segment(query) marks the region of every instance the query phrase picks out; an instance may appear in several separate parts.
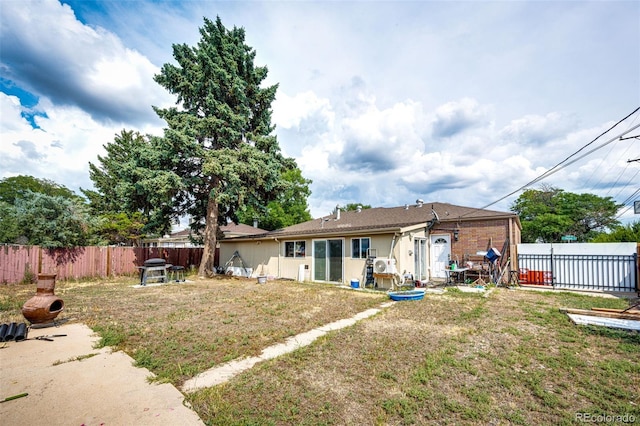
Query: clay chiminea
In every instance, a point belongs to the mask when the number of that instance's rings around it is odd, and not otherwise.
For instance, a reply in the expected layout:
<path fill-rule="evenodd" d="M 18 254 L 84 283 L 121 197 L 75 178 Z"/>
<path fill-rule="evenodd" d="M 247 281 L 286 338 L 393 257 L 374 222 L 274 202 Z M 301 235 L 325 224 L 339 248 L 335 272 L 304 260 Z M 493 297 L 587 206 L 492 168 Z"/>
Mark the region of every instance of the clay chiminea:
<path fill-rule="evenodd" d="M 64 308 L 64 302 L 54 294 L 55 282 L 56 274 L 38 274 L 37 292 L 35 296 L 25 302 L 22 308 L 22 315 L 32 324 L 39 324 L 52 321 Z"/>

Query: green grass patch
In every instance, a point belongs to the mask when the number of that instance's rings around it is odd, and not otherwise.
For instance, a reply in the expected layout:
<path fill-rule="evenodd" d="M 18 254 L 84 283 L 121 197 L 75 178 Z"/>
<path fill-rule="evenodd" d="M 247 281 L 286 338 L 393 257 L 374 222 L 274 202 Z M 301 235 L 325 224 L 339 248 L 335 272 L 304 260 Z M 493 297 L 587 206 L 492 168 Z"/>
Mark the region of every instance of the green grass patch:
<path fill-rule="evenodd" d="M 116 324 L 109 324 L 105 325 L 97 325 L 93 327 L 93 330 L 101 336 L 95 347 L 98 348 L 109 347 L 107 346 L 118 347 L 125 341 L 127 337 L 124 326 Z"/>

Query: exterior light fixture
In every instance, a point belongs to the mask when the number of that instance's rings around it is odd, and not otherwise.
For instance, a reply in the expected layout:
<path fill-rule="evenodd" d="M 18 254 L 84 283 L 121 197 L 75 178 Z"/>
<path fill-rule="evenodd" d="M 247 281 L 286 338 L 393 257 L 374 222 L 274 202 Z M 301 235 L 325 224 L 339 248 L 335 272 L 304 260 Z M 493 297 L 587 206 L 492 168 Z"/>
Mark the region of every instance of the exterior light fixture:
<path fill-rule="evenodd" d="M 453 232 L 454 241 L 458 241 L 459 239 L 459 229 L 454 229 Z"/>

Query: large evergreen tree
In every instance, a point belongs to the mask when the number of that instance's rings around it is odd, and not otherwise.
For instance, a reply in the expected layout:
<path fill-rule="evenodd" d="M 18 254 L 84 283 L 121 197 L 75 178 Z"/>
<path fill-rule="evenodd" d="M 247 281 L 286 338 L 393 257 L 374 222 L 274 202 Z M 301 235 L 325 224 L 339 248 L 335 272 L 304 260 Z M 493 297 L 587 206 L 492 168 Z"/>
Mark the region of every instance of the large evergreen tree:
<path fill-rule="evenodd" d="M 97 216 L 101 216 L 104 226 L 104 234 L 114 236 L 115 240 L 110 239 L 111 244 L 131 240 L 131 227 L 123 234 L 113 233 L 113 229 L 122 227 L 117 223 L 129 222 L 135 224 L 137 237 L 144 235 L 162 235 L 170 232 L 172 220 L 176 220 L 178 214 L 173 207 L 173 197 L 181 186 L 181 178 L 172 171 L 171 156 L 164 148 L 164 144 L 160 138 L 143 136 L 136 132 L 123 130 L 120 134 L 116 134 L 113 142 L 104 146 L 107 156 L 98 156 L 99 165 L 90 163 L 90 176 L 97 191 L 83 190 L 84 195 L 89 199 L 93 213 Z"/>
<path fill-rule="evenodd" d="M 211 274 L 214 270 L 214 257 L 218 224 L 225 223 L 227 219 L 238 222 L 238 212 L 246 206 L 262 209 L 288 185 L 281 177 L 282 173 L 296 168 L 295 161 L 282 157 L 271 123 L 271 104 L 275 98 L 277 85 L 261 87 L 267 75 L 267 68 L 254 66 L 255 51 L 245 43 L 245 31 L 241 28 L 225 29 L 219 17 L 213 22 L 205 18 L 199 43 L 194 48 L 183 44 L 173 46 L 173 55 L 177 65 L 166 63 L 154 79 L 176 97 L 178 106 L 166 109 L 156 108 L 157 114 L 167 122 L 162 149 L 163 154 L 171 161 L 171 171 L 181 178 L 181 184 L 175 187 L 174 211 L 191 216 L 194 232 L 203 230 L 204 252 L 199 271 L 200 276 Z"/>

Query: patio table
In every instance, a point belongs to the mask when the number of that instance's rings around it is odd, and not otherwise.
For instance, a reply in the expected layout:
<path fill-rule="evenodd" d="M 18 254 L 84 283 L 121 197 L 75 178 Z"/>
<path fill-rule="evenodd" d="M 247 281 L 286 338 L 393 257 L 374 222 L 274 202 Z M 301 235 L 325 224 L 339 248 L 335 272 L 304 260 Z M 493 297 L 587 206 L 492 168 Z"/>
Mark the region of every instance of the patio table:
<path fill-rule="evenodd" d="M 454 284 L 457 282 L 466 282 L 466 273 L 470 268 L 457 268 L 455 269 L 444 269 L 447 276 L 446 285 L 450 284 Z"/>

